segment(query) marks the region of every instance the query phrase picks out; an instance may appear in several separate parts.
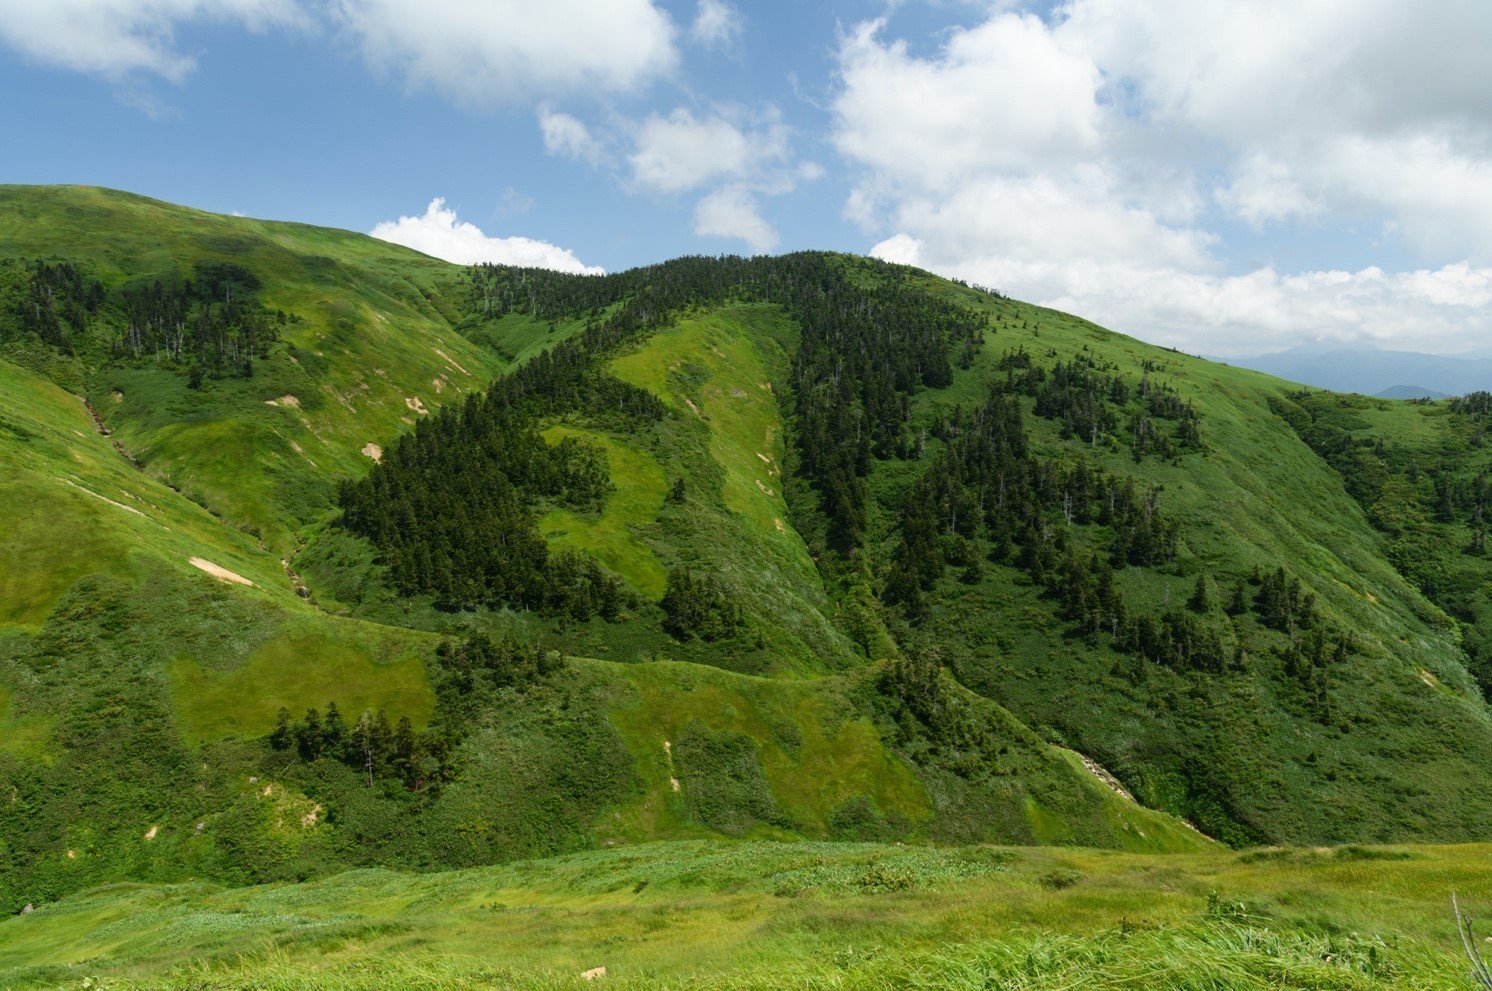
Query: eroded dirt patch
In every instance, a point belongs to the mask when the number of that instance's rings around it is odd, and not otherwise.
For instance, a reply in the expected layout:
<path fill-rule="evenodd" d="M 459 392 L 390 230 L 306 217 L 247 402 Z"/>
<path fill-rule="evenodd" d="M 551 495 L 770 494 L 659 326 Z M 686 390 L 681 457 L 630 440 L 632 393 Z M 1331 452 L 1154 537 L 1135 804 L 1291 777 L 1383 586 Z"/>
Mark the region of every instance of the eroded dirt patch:
<path fill-rule="evenodd" d="M 240 575 L 203 558 L 193 556 L 189 558 L 189 563 L 195 567 L 214 577 L 224 581 L 250 586 L 255 586 L 254 582 Z"/>

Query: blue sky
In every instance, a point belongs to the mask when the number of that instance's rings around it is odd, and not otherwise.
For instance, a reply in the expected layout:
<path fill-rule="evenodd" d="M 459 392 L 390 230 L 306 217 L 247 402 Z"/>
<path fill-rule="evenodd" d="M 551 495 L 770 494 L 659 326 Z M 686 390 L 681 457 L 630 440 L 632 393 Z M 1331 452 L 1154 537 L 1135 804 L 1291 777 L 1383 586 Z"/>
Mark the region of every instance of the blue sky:
<path fill-rule="evenodd" d="M 1325 341 L 1447 353 L 1492 347 L 1492 5 L 1478 0 L 1073 0 L 1060 4 L 845 0 L 817 3 L 667 0 L 0 0 L 1 182 L 103 184 L 205 209 L 368 231 L 459 262 L 479 258 L 584 270 L 617 270 L 687 253 L 766 252 L 819 248 L 878 254 L 1072 311 L 1129 334 L 1196 353 L 1248 354 Z"/>

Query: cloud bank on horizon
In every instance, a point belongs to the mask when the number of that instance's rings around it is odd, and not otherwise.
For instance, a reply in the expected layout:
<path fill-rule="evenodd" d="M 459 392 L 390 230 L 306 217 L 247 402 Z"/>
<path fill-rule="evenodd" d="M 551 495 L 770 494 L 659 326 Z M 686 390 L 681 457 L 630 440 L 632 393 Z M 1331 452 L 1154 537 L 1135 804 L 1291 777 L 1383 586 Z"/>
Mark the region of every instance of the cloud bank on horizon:
<path fill-rule="evenodd" d="M 0 0 L 0 38 L 12 54 L 0 82 L 67 72 L 112 88 L 128 106 L 191 101 L 198 89 L 244 84 L 231 51 L 256 44 L 292 67 L 320 59 L 349 130 L 374 128 L 392 179 L 357 181 L 356 150 L 323 140 L 326 168 L 340 168 L 372 234 L 454 261 L 491 260 L 585 272 L 641 264 L 684 253 L 820 248 L 864 251 L 1075 312 L 1118 330 L 1193 352 L 1244 355 L 1319 340 L 1451 353 L 1480 346 L 1492 325 L 1492 74 L 1483 39 L 1492 37 L 1492 4 L 1316 0 L 1068 0 L 1054 9 L 1008 0 L 962 4 L 834 0 L 821 9 L 775 0 L 744 7 L 725 0 L 559 0 L 543 5 L 445 0 Z M 282 122 L 309 146 L 340 118 L 285 109 Z M 500 203 L 521 200 L 546 239 L 484 233 L 513 220 Z M 435 120 L 451 137 L 438 155 L 400 147 Z M 485 211 L 462 219 L 436 193 Z M 167 113 L 142 127 L 191 129 Z M 225 197 L 235 177 L 224 161 Z"/>

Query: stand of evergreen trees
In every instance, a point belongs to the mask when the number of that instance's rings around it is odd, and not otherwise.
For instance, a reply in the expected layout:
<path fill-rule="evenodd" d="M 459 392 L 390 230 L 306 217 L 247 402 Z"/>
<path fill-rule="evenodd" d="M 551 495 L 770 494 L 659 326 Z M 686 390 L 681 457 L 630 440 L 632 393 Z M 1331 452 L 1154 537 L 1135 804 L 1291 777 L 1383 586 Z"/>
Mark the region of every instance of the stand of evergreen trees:
<path fill-rule="evenodd" d="M 496 691 L 526 689 L 563 668 L 563 656 L 538 644 L 496 639 L 479 632 L 460 640 L 445 640 L 437 647 L 432 676 L 437 698 L 435 717 L 425 731 L 416 731 L 408 717 L 401 717 L 392 729 L 384 711 L 362 712 L 350 726 L 334 700 L 323 711 L 311 708 L 298 720 L 283 706 L 268 741 L 275 751 L 293 751 L 305 764 L 328 759 L 367 773 L 369 784 L 383 780 L 398 780 L 410 791 L 436 790 L 456 776 L 455 753 L 483 711 L 491 708 Z"/>
<path fill-rule="evenodd" d="M 105 292 L 100 282 L 89 277 L 77 266 L 69 262 L 36 260 L 0 259 L 0 340 L 32 336 L 66 354 L 72 354 L 75 339 L 86 333 L 93 318 L 105 301 Z"/>
<path fill-rule="evenodd" d="M 203 261 L 194 268 L 193 277 L 169 284 L 161 282 L 127 284 L 110 291 L 78 265 L 57 261 L 7 259 L 0 262 L 0 340 L 33 338 L 70 355 L 89 341 L 118 361 L 164 363 L 188 374 L 194 387 L 205 377 L 252 376 L 252 360 L 265 358 L 290 318 L 285 312 L 266 309 L 256 297 L 263 284 L 250 270 L 233 263 Z"/>
<path fill-rule="evenodd" d="M 731 636 L 744 628 L 744 620 L 740 609 L 731 599 L 728 593 L 713 576 L 696 574 L 686 566 L 674 566 L 667 576 L 665 592 L 660 604 L 665 616 L 663 628 L 678 640 L 687 641 L 697 636 L 706 641 L 715 641 Z"/>
<path fill-rule="evenodd" d="M 571 438 L 549 445 L 537 431 L 537 418 L 514 399 L 512 385 L 500 382 L 485 396 L 472 394 L 461 407 L 447 407 L 398 440 L 365 479 L 341 485 L 342 525 L 368 538 L 379 550 L 401 595 L 430 594 L 440 605 L 455 608 L 483 605 L 543 609 L 584 620 L 595 614 L 613 620 L 632 599 L 623 585 L 590 559 L 572 553 L 550 554 L 537 528 L 534 506 L 540 498 L 577 509 L 600 509 L 612 487 L 603 451 Z"/>
<path fill-rule="evenodd" d="M 967 542 L 981 537 L 988 545 L 987 560 L 1001 564 L 1011 558 L 1037 582 L 1053 584 L 1094 629 L 1119 623 L 1120 618 L 1112 580 L 1112 568 L 1155 565 L 1174 558 L 1179 527 L 1160 512 L 1158 490 L 1138 491 L 1132 479 L 1114 477 L 1080 459 L 1071 465 L 1031 455 L 1021 405 L 1008 381 L 994 386 L 989 400 L 966 417 L 959 408 L 939 428 L 947 444 L 904 498 L 900 519 L 900 540 L 893 554 L 885 595 L 889 601 L 903 605 L 914 624 L 927 617 L 923 593 L 932 589 L 950 562 L 964 565 L 966 580 L 978 581 L 978 554 L 964 548 Z M 1109 554 L 1103 559 L 1077 554 L 1069 544 L 1070 527 L 1105 527 L 1109 533 Z M 1062 401 L 1049 398 L 1047 409 L 1060 418 Z"/>
<path fill-rule="evenodd" d="M 692 257 L 609 276 L 587 277 L 488 265 L 468 269 L 469 300 L 479 320 L 520 311 L 544 320 L 585 319 L 584 332 L 543 352 L 456 410 L 445 409 L 390 445 L 384 460 L 362 481 L 345 483 L 339 495 L 344 525 L 377 546 L 402 595 L 429 594 L 444 606 L 506 605 L 613 618 L 627 598 L 620 586 L 587 558 L 550 558 L 534 523 L 534 505 L 541 499 L 576 508 L 599 508 L 610 487 L 598 452 L 573 442 L 545 445 L 537 430 L 545 418 L 578 415 L 601 426 L 629 430 L 659 419 L 664 409 L 655 396 L 600 371 L 601 361 L 620 346 L 672 321 L 691 307 L 738 299 L 777 303 L 800 322 L 803 340 L 794 360 L 795 439 L 800 472 L 819 493 L 820 516 L 831 547 L 848 554 L 863 541 L 866 511 L 865 479 L 873 457 L 909 456 L 909 398 L 916 389 L 951 382 L 950 351 L 973 347 L 983 339 L 984 320 L 917 288 L 909 269 L 877 264 L 873 278 L 856 282 L 842 261 L 816 252 L 776 258 Z M 664 604 L 674 635 L 724 636 L 740 622 L 729 610 L 713 607 L 711 589 L 691 577 Z"/>

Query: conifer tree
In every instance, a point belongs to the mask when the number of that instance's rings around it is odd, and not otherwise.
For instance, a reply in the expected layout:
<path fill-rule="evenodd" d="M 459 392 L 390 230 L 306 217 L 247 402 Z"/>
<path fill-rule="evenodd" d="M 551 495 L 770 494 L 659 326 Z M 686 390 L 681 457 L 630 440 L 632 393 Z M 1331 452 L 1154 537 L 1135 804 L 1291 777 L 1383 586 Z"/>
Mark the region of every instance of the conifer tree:
<path fill-rule="evenodd" d="M 1186 604 L 1188 609 L 1197 613 L 1206 613 L 1210 611 L 1212 606 L 1206 574 L 1199 574 L 1192 594 Z"/>

